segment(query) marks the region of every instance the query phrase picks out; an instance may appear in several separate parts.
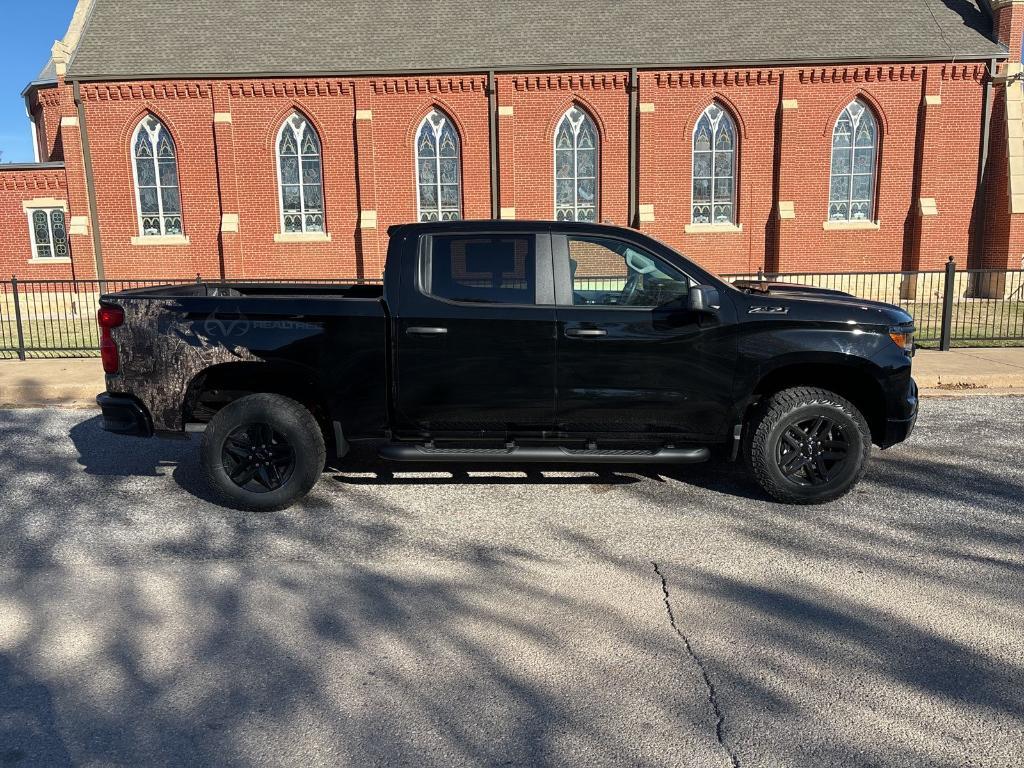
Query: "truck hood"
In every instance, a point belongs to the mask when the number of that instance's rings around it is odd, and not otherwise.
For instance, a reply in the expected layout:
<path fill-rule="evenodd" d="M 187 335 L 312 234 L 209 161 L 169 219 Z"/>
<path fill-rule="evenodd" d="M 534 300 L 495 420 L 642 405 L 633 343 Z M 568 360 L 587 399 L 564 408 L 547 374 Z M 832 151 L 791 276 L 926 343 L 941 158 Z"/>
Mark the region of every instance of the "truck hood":
<path fill-rule="evenodd" d="M 783 306 L 799 306 L 809 311 L 801 314 L 813 316 L 815 308 L 832 318 L 839 316 L 860 322 L 899 325 L 913 323 L 913 317 L 900 307 L 889 303 L 861 298 L 839 290 L 790 283 L 744 280 L 737 280 L 732 285 L 745 293 L 753 306 L 778 303 Z"/>

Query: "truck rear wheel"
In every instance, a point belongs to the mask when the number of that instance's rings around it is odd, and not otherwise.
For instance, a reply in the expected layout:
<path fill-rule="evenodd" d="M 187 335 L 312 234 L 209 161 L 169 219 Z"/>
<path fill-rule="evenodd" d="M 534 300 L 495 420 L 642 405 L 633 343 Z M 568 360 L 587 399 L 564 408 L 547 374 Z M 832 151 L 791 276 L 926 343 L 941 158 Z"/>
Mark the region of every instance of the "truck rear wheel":
<path fill-rule="evenodd" d="M 804 387 L 783 390 L 769 397 L 750 424 L 745 452 L 755 478 L 763 489 L 776 500 L 796 504 L 813 504 L 831 501 L 848 493 L 863 476 L 871 448 L 870 430 L 861 412 L 847 400 L 827 390 Z"/>
<path fill-rule="evenodd" d="M 307 494 L 316 483 L 325 466 L 326 452 L 323 437 L 317 421 L 305 407 L 290 398 L 273 394 L 254 394 L 233 401 L 215 414 L 204 432 L 200 449 L 201 466 L 209 486 L 226 506 L 244 510 L 269 511 L 286 508 Z"/>

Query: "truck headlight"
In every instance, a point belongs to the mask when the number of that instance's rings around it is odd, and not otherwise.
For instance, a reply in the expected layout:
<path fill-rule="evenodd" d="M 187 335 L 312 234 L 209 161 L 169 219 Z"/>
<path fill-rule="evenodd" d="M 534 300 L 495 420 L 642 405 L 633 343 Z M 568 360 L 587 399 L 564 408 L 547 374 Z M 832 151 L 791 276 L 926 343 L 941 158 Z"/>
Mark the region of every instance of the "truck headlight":
<path fill-rule="evenodd" d="M 909 356 L 914 356 L 914 331 L 913 327 L 902 326 L 890 328 L 889 335 L 893 342 L 898 346 Z"/>

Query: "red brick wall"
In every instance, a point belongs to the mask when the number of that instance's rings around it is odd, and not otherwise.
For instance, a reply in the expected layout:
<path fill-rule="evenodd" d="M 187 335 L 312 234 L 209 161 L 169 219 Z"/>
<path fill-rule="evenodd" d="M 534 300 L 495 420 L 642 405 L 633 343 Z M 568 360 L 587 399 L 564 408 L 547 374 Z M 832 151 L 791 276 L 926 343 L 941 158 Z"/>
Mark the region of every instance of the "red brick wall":
<path fill-rule="evenodd" d="M 554 219 L 554 132 L 565 112 L 573 106 L 583 109 L 593 119 L 599 135 L 598 170 L 599 177 L 597 218 L 600 222 L 622 225 L 628 225 L 628 119 L 629 101 L 626 74 L 621 72 L 581 73 L 501 76 L 497 78 L 500 104 L 513 107 L 513 114 L 500 120 L 502 148 L 508 155 L 501 167 L 502 207 L 515 207 L 517 219 Z"/>
<path fill-rule="evenodd" d="M 491 211 L 490 194 L 488 100 L 485 77 L 477 75 L 451 78 L 409 78 L 362 81 L 366 95 L 359 108 L 372 110 L 372 166 L 374 174 L 373 197 L 362 201 L 364 210 L 377 210 L 377 231 L 383 234 L 390 225 L 417 221 L 416 170 L 414 159 L 414 139 L 421 120 L 433 109 L 438 109 L 451 118 L 458 130 L 461 146 L 462 216 L 468 219 L 488 219 Z M 383 267 L 385 242 L 382 236 L 375 262 L 367 264 L 367 277 L 379 277 Z"/>
<path fill-rule="evenodd" d="M 1009 61 L 1020 62 L 1022 57 L 1022 35 L 1024 35 L 1024 9 L 1015 6 L 1011 3 L 1007 3 L 998 8 L 995 12 L 995 18 L 993 28 L 995 38 L 1009 47 Z"/>
<path fill-rule="evenodd" d="M 83 85 L 81 89 L 91 150 L 104 264 L 108 278 L 167 278 L 200 274 L 211 278 L 219 275 L 219 244 L 220 216 L 213 144 L 213 113 L 209 84 L 188 82 L 157 82 L 143 84 Z M 157 116 L 171 133 L 176 146 L 184 230 L 191 243 L 186 246 L 132 246 L 131 239 L 139 234 L 133 183 L 130 142 L 134 129 L 148 112 Z"/>
<path fill-rule="evenodd" d="M 926 152 L 924 164 L 924 182 L 919 196 L 935 198 L 939 215 L 925 223 L 925 232 L 920 247 L 920 258 L 906 266 L 924 269 L 939 269 L 952 255 L 960 267 L 967 266 L 977 240 L 977 228 L 985 228 L 985 213 L 983 204 L 976 205 L 978 176 L 981 146 L 980 137 L 986 65 L 972 65 L 935 67 L 929 70 L 929 90 L 941 97 L 941 105 L 936 108 L 935 135 Z M 972 259 L 969 266 L 977 266 Z"/>
<path fill-rule="evenodd" d="M 227 276 L 325 277 L 351 277 L 357 272 L 354 239 L 359 216 L 356 203 L 353 131 L 353 94 L 350 85 L 333 81 L 300 81 L 288 83 L 228 83 L 230 99 L 217 109 L 232 113 L 230 130 L 234 156 L 233 173 L 238 205 L 234 209 L 225 201 L 224 212 L 239 214 L 240 259 L 224 264 Z M 295 111 L 301 113 L 316 130 L 320 138 L 326 229 L 332 239 L 323 243 L 276 243 L 273 236 L 281 230 L 276 161 L 276 138 L 283 121 Z M 224 173 L 233 174 L 229 163 Z M 215 227 L 221 223 L 218 215 Z"/>
<path fill-rule="evenodd" d="M 194 275 L 240 277 L 379 277 L 386 247 L 386 227 L 416 218 L 414 134 L 422 118 L 434 107 L 446 113 L 460 130 L 463 212 L 465 218 L 488 218 L 491 212 L 487 77 L 479 74 L 444 77 L 148 82 L 81 85 L 94 168 L 104 263 L 108 277 L 178 277 Z M 654 219 L 640 227 L 721 272 L 891 270 L 939 267 L 948 254 L 963 262 L 972 245 L 985 66 L 974 63 L 644 72 L 640 76 L 640 180 L 637 204 L 654 206 Z M 599 220 L 628 225 L 628 76 L 626 72 L 498 75 L 500 204 L 521 219 L 553 217 L 553 132 L 564 111 L 574 104 L 591 114 L 600 136 Z M 881 125 L 880 178 L 876 199 L 879 230 L 826 231 L 832 125 L 842 109 L 856 96 L 870 103 Z M 150 111 L 162 120 L 176 140 L 187 245 L 132 245 L 138 233 L 129 144 L 135 125 Z M 280 227 L 274 141 L 281 122 L 293 110 L 301 110 L 321 135 L 326 222 L 330 242 L 275 243 Z M 690 219 L 692 130 L 700 113 L 715 99 L 731 113 L 738 127 L 737 216 L 743 232 L 703 234 L 685 232 Z M 87 214 L 79 187 L 84 185 L 77 131 L 64 129 L 74 213 Z M 56 89 L 53 111 L 74 115 L 68 88 Z M 998 207 L 998 170 L 1006 152 L 990 156 L 996 191 L 988 196 L 989 210 Z M 935 197 L 940 215 L 922 221 L 918 200 Z M 239 215 L 239 233 L 220 233 L 223 213 Z M 779 221 L 776 201 L 793 201 L 797 217 Z M 81 236 L 80 268 L 92 270 L 92 253 Z M 376 227 L 360 228 L 360 212 L 376 212 Z M 989 238 L 989 263 L 999 262 L 998 238 Z M 941 104 L 923 109 L 925 95 L 941 96 Z M 230 122 L 214 123 L 214 113 L 230 114 Z M 59 125 L 59 113 L 45 125 Z"/>
<path fill-rule="evenodd" d="M 73 276 L 71 264 L 55 262 L 47 263 L 31 263 L 34 254 L 27 216 L 23 208 L 23 202 L 36 198 L 51 198 L 67 202 L 67 190 L 64 170 L 59 168 L 53 169 L 9 170 L 0 165 L 0 231 L 3 235 L 0 245 L 0 279 L 10 279 L 11 275 L 22 279 L 67 279 Z"/>
<path fill-rule="evenodd" d="M 62 113 L 66 89 L 54 86 L 41 88 L 35 92 L 35 97 L 29 107 L 36 127 L 41 162 L 64 160 L 64 155 L 60 121 Z"/>
<path fill-rule="evenodd" d="M 985 234 L 984 251 L 972 266 L 1002 269 L 1024 269 L 1024 217 L 1010 214 L 1008 142 L 1005 87 L 998 83 L 993 98 L 990 150 L 986 171 L 986 181 L 984 194 L 985 210 Z M 994 30 L 997 39 L 1008 45 L 1010 52 L 1008 60 L 1014 63 L 1021 62 L 1021 40 L 1024 33 L 1024 6 L 1009 4 L 997 9 Z"/>
<path fill-rule="evenodd" d="M 773 169 L 775 146 L 775 126 L 779 89 L 779 72 L 771 69 L 704 72 L 660 72 L 640 73 L 640 103 L 653 105 L 654 111 L 640 113 L 640 147 L 641 155 L 639 204 L 654 205 L 655 222 L 641 224 L 641 228 L 710 268 L 726 273 L 753 272 L 765 265 L 766 234 L 774 224 Z M 713 101 L 726 109 L 736 125 L 737 141 L 735 157 L 736 210 L 737 222 L 744 230 L 740 233 L 686 234 L 684 229 L 691 221 L 692 182 L 692 137 L 696 121 Z"/>

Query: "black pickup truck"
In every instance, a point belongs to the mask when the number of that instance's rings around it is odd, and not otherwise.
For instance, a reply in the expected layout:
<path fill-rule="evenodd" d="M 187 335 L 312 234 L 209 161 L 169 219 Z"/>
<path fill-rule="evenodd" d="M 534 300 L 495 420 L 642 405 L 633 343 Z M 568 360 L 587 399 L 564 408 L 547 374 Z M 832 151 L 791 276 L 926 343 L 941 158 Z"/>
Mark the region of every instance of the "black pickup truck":
<path fill-rule="evenodd" d="M 402 225 L 391 228 L 383 286 L 213 282 L 123 291 L 102 296 L 99 317 L 107 391 L 98 397 L 106 430 L 125 434 L 179 436 L 202 430 L 201 463 L 212 487 L 227 504 L 256 511 L 284 508 L 311 490 L 329 459 L 341 459 L 355 441 L 374 441 L 381 457 L 394 461 L 656 466 L 742 456 L 763 489 L 777 500 L 794 503 L 825 502 L 847 493 L 862 476 L 873 443 L 884 449 L 909 437 L 917 415 L 917 388 L 911 376 L 914 320 L 900 308 L 835 291 L 778 283 L 724 281 L 657 241 L 628 228 L 562 222 L 482 221 Z"/>

